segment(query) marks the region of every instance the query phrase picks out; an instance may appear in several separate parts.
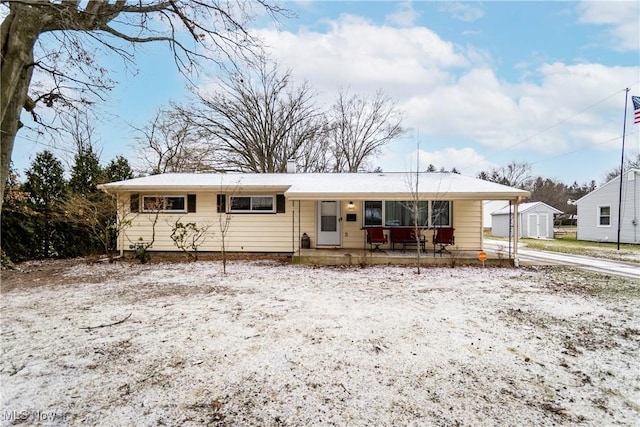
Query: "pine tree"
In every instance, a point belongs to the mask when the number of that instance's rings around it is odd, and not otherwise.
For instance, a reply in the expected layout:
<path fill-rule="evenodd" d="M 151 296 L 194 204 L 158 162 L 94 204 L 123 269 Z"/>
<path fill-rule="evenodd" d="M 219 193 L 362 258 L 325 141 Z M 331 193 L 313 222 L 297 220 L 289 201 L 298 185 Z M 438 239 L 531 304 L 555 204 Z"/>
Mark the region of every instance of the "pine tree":
<path fill-rule="evenodd" d="M 60 235 L 60 221 L 62 214 L 61 206 L 66 194 L 67 184 L 64 178 L 64 170 L 61 162 L 48 150 L 38 154 L 26 172 L 26 182 L 23 190 L 29 193 L 28 200 L 28 205 L 34 212 L 35 230 L 35 241 L 37 245 L 32 252 L 35 257 L 47 257 L 58 254 Z"/>
<path fill-rule="evenodd" d="M 133 171 L 127 159 L 121 156 L 117 156 L 116 158 L 112 160 L 105 168 L 103 174 L 104 182 L 112 182 L 125 180 L 133 178 Z"/>
<path fill-rule="evenodd" d="M 99 162 L 99 158 L 90 144 L 85 147 L 81 147 L 78 152 L 74 157 L 75 162 L 71 172 L 71 178 L 69 184 L 69 188 L 74 194 L 88 197 L 98 192 L 97 187 L 102 181 L 103 171 Z"/>

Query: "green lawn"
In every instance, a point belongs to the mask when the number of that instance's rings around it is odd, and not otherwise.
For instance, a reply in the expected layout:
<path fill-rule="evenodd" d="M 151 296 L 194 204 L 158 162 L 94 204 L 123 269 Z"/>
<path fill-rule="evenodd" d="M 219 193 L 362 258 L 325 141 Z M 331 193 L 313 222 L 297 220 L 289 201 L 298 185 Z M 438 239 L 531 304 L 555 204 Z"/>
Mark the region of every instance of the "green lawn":
<path fill-rule="evenodd" d="M 577 241 L 575 227 L 562 227 L 564 234 L 557 235 L 556 239 L 551 240 L 529 239 L 520 239 L 521 243 L 525 244 L 528 248 L 556 252 L 588 256 L 636 263 L 640 264 L 640 245 L 625 244 L 621 244 L 618 251 L 616 243 L 602 243 L 587 241 Z M 499 239 L 489 234 L 485 237 L 492 239 Z"/>

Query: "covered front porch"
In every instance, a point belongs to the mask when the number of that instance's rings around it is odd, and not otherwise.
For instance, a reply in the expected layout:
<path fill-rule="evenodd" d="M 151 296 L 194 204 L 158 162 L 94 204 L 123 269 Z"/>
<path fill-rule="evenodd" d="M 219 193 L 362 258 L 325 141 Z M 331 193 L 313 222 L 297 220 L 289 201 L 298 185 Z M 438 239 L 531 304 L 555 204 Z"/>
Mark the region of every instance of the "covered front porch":
<path fill-rule="evenodd" d="M 415 248 L 404 250 L 390 250 L 372 251 L 368 248 L 362 249 L 329 248 L 325 249 L 315 249 L 301 249 L 295 252 L 292 257 L 292 262 L 297 264 L 358 266 L 371 265 L 416 265 L 419 259 Z M 420 252 L 419 261 L 421 266 L 446 266 L 450 267 L 464 265 L 476 266 L 491 265 L 509 266 L 513 264 L 513 260 L 509 259 L 504 254 L 491 251 L 486 251 L 487 258 L 484 263 L 480 260 L 478 251 L 468 251 L 452 249 L 447 253 L 434 253 L 427 244 L 427 252 Z"/>

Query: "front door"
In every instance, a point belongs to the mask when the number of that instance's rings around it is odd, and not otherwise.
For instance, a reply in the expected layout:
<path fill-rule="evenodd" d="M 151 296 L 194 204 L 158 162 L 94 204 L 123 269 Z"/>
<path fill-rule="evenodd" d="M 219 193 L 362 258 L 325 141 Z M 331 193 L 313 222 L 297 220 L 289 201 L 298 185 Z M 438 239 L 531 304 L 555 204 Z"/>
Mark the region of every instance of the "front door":
<path fill-rule="evenodd" d="M 340 226 L 340 201 L 318 201 L 318 228 L 317 243 L 318 245 L 339 246 L 340 244 L 341 233 Z"/>

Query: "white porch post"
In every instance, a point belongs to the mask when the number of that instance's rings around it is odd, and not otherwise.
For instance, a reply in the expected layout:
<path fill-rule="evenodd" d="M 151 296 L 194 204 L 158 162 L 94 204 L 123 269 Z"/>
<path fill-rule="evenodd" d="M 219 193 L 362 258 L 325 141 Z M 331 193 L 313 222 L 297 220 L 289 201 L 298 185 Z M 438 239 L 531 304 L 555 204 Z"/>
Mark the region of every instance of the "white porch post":
<path fill-rule="evenodd" d="M 517 267 L 519 266 L 518 253 L 518 249 L 519 227 L 519 222 L 518 220 L 519 216 L 518 212 L 518 208 L 521 198 L 519 197 L 515 200 L 514 209 L 514 214 L 513 212 L 514 218 L 514 266 Z"/>

